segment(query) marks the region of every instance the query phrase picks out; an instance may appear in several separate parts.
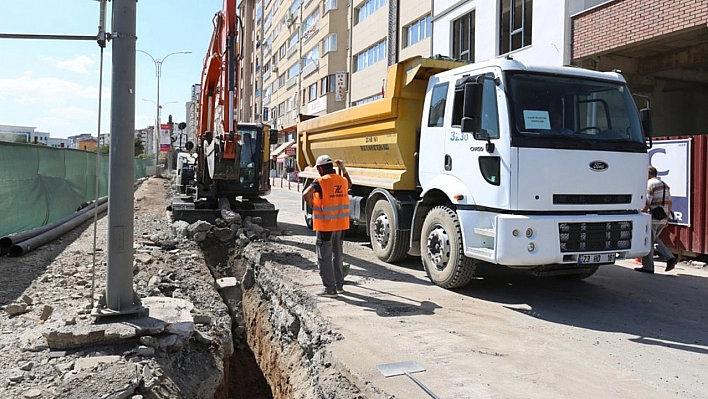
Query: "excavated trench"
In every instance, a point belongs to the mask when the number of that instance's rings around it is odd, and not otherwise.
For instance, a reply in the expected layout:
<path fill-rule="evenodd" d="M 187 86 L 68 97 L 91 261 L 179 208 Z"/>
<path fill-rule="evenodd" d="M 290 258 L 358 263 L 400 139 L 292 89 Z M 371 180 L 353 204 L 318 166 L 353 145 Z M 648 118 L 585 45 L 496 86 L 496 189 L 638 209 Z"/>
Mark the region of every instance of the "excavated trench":
<path fill-rule="evenodd" d="M 234 277 L 237 283 L 219 291 L 229 310 L 232 322 L 231 328 L 234 339 L 234 353 L 225 366 L 226 376 L 215 397 L 219 398 L 280 399 L 300 398 L 307 399 L 335 398 L 342 399 L 385 398 L 389 397 L 375 387 L 351 374 L 348 368 L 333 357 L 327 345 L 342 338 L 318 312 L 315 299 L 301 290 L 282 272 L 283 268 L 293 263 L 292 256 L 274 240 L 250 242 L 243 246 L 244 242 L 237 240 L 234 247 L 224 246 L 217 241 L 207 239 L 200 243 L 208 266 L 214 278 Z"/>
<path fill-rule="evenodd" d="M 274 397 L 266 379 L 256 360 L 252 350 L 248 346 L 244 327 L 241 323 L 242 317 L 240 290 L 222 290 L 220 294 L 227 305 L 232 322 L 231 329 L 234 342 L 234 354 L 229 358 L 224 360 L 224 380 L 215 394 L 215 399 L 273 399 Z M 234 268 L 228 265 L 234 264 L 230 261 L 230 256 L 237 252 L 235 248 L 222 245 L 213 241 L 204 242 L 200 245 L 211 273 L 215 280 L 225 277 L 236 277 Z"/>

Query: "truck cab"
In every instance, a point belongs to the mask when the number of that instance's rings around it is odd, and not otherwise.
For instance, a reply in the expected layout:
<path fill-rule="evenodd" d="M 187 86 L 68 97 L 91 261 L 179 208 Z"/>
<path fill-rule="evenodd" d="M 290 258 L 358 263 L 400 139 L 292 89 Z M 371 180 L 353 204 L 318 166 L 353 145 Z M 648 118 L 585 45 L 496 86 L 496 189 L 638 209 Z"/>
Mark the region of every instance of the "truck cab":
<path fill-rule="evenodd" d="M 459 244 L 463 257 L 532 271 L 538 274 L 565 274 L 581 277 L 589 276 L 602 264 L 610 264 L 617 260 L 645 255 L 650 249 L 650 217 L 639 212 L 645 201 L 647 150 L 639 114 L 624 80 L 618 72 L 605 73 L 567 67 L 529 67 L 515 60 L 500 59 L 455 69 L 431 77 L 428 84 L 420 137 L 419 180 L 423 191 L 417 212 L 426 213 L 438 206 L 443 208 L 436 219 L 427 223 L 424 217 L 418 216 L 420 229 L 412 228 L 412 249 L 419 247 L 426 269 L 447 284 L 454 284 L 455 274 L 447 267 L 466 261 L 444 253 L 455 253 L 454 246 Z M 459 225 L 459 237 L 452 231 L 443 227 Z"/>

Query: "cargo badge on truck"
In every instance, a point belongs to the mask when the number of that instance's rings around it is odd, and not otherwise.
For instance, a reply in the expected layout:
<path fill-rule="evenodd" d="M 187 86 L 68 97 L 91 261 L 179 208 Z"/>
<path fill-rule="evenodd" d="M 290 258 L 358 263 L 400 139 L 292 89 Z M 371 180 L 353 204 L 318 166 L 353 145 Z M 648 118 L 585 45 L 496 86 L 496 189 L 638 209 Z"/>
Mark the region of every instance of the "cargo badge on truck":
<path fill-rule="evenodd" d="M 589 165 L 590 169 L 594 171 L 601 172 L 606 170 L 610 167 L 609 166 L 606 162 L 596 160 L 589 163 Z"/>

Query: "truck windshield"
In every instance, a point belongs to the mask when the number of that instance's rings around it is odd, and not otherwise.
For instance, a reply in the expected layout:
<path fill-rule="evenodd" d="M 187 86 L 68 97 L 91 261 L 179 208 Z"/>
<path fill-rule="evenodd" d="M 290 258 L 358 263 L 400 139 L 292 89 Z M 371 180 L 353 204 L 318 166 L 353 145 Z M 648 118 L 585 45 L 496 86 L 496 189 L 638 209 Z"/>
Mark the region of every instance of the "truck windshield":
<path fill-rule="evenodd" d="M 512 146 L 521 147 L 587 149 L 612 151 L 645 152 L 646 148 L 637 110 L 627 87 L 622 83 L 578 77 L 571 77 L 546 74 L 517 72 L 508 74 L 510 116 L 512 125 Z"/>

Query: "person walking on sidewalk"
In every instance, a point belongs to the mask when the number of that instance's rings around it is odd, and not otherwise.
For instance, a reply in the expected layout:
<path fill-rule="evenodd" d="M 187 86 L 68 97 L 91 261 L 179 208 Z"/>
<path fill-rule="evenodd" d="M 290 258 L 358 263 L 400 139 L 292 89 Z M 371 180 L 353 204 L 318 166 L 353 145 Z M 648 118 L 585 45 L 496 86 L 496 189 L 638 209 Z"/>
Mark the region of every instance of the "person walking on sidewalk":
<path fill-rule="evenodd" d="M 327 297 L 337 297 L 339 293 L 343 293 L 343 255 L 342 240 L 344 231 L 349 229 L 349 200 L 348 191 L 352 186 L 352 182 L 342 160 L 335 161 L 342 175 L 336 173 L 332 159 L 327 155 L 322 155 L 317 158 L 315 165 L 320 177 L 304 190 L 302 196 L 308 206 L 312 207 L 313 217 L 313 227 L 316 232 L 316 250 L 318 267 L 324 288 L 316 294 Z"/>
<path fill-rule="evenodd" d="M 670 187 L 657 177 L 657 171 L 655 167 L 650 165 L 648 168 L 648 180 L 647 187 L 646 204 L 642 211 L 652 213 L 652 243 L 656 244 L 658 250 L 666 263 L 666 272 L 673 270 L 677 262 L 676 258 L 663 243 L 659 236 L 662 231 L 667 224 L 669 216 L 672 210 L 672 203 L 670 191 Z M 642 266 L 634 269 L 638 271 L 653 274 L 654 270 L 653 251 L 655 246 L 651 245 L 650 252 L 642 258 Z"/>

